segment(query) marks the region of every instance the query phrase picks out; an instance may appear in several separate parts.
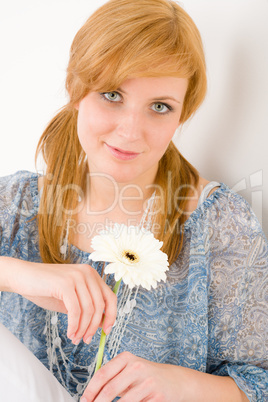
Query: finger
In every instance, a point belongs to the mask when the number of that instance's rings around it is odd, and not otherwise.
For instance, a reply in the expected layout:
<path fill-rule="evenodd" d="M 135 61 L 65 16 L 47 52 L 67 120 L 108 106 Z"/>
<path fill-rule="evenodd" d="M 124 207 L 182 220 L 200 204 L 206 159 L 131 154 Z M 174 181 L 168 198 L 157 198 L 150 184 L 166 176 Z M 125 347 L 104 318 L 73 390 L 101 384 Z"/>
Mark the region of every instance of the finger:
<path fill-rule="evenodd" d="M 83 282 L 76 287 L 76 291 L 80 306 L 81 311 L 79 325 L 74 337 L 73 341 L 76 345 L 80 341 L 82 337 L 84 337 L 87 330 L 95 313 L 95 309 L 93 299 L 85 283 Z"/>
<path fill-rule="evenodd" d="M 103 328 L 104 332 L 108 335 L 110 332 L 115 322 L 117 313 L 117 297 L 108 287 L 103 289 L 103 297 L 105 305 L 105 312 L 103 324 Z"/>
<path fill-rule="evenodd" d="M 117 356 L 109 362 L 104 366 L 98 370 L 89 383 L 87 387 L 83 396 L 86 397 L 88 402 L 95 401 L 95 399 L 104 386 L 112 379 L 117 375 L 126 367 L 127 363 L 127 359 L 122 356 L 127 354 L 124 353 Z"/>
<path fill-rule="evenodd" d="M 117 395 L 121 397 L 119 402 L 140 401 L 147 402 L 156 400 L 153 393 L 152 387 L 152 383 L 151 378 L 146 378 L 148 379 L 144 379 L 141 383 L 132 383 L 132 386 L 127 388 L 125 391 L 120 394 Z M 159 401 L 163 401 L 164 397 L 156 399 Z"/>
<path fill-rule="evenodd" d="M 77 295 L 74 289 L 72 289 L 67 292 L 66 291 L 63 297 L 63 301 L 67 310 L 68 316 L 68 325 L 67 336 L 71 339 L 72 339 L 77 331 L 79 324 L 81 312 L 81 310 Z"/>
<path fill-rule="evenodd" d="M 104 317 L 105 319 L 105 315 L 104 312 L 98 326 L 101 328 L 103 327 Z"/>
<path fill-rule="evenodd" d="M 129 391 L 133 386 L 135 389 L 135 379 L 128 370 L 128 366 L 125 366 L 121 372 L 120 372 L 108 382 L 105 384 L 97 396 L 94 400 L 94 402 L 109 402 L 113 400 L 117 397 L 123 395 L 129 395 Z M 141 399 L 133 398 L 131 399 L 127 399 L 127 401 L 137 401 Z M 131 394 L 135 394 L 135 392 Z"/>
<path fill-rule="evenodd" d="M 105 305 L 102 292 L 101 292 L 97 286 L 91 286 L 90 291 L 92 299 L 94 310 L 91 320 L 88 324 L 88 326 L 85 334 L 84 335 L 84 342 L 89 343 L 92 337 L 95 333 L 97 330 L 102 319 Z"/>

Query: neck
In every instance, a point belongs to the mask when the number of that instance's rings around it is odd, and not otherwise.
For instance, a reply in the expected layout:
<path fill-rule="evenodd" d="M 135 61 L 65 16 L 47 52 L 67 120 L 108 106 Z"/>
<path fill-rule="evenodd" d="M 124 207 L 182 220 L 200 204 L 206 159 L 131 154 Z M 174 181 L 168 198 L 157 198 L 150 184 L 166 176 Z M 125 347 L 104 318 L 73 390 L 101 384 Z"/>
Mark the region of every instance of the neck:
<path fill-rule="evenodd" d="M 120 210 L 123 215 L 133 215 L 141 213 L 144 209 L 146 202 L 150 197 L 154 191 L 154 177 L 150 182 L 141 180 L 139 182 L 125 183 L 119 183 L 111 178 L 97 176 L 91 175 L 86 197 L 88 207 L 92 213 L 96 212 L 106 214 L 110 212 Z"/>

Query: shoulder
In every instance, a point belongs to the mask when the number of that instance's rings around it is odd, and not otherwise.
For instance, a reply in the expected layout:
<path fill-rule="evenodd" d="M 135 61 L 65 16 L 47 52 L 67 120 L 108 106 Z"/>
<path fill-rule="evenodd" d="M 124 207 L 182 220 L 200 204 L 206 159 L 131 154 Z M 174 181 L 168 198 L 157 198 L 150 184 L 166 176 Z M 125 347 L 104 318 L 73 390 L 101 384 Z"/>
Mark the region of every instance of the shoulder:
<path fill-rule="evenodd" d="M 200 198 L 202 195 L 203 191 L 209 183 L 212 183 L 210 181 L 200 176 L 199 179 L 198 183 L 196 187 L 190 185 L 190 190 L 189 194 L 187 198 L 187 203 L 184 212 L 186 219 L 197 209 L 199 202 Z M 211 189 L 211 191 L 206 195 L 210 196 L 217 188 L 218 187 L 215 187 Z"/>
<path fill-rule="evenodd" d="M 238 238 L 240 242 L 247 243 L 249 248 L 256 238 L 262 238 L 265 243 L 267 242 L 260 223 L 257 218 L 251 206 L 246 199 L 231 189 L 225 184 L 221 183 L 221 187 L 214 192 L 204 203 L 203 208 L 203 217 L 204 223 L 209 229 L 210 236 L 218 241 L 220 238 L 225 240 L 227 242 L 235 243 Z"/>
<path fill-rule="evenodd" d="M 39 174 L 23 170 L 21 171 L 17 171 L 17 172 L 6 176 L 0 177 L 0 188 L 1 190 L 6 189 L 4 190 L 10 189 L 10 190 L 18 188 L 22 185 L 25 185 L 25 183 L 29 183 L 29 185 L 32 180 L 37 180 Z"/>
<path fill-rule="evenodd" d="M 214 187 L 212 191 L 208 195 L 200 207 L 202 215 L 207 212 L 209 215 L 209 212 L 217 210 L 217 211 L 221 211 L 223 216 L 234 215 L 241 215 L 250 213 L 254 214 L 252 209 L 250 205 L 244 197 L 234 191 L 227 185 L 221 182 L 218 187 Z"/>
<path fill-rule="evenodd" d="M 37 216 L 39 207 L 39 198 L 37 182 L 38 182 L 38 174 L 25 171 L 20 171 L 14 174 L 0 178 L 0 255 L 13 257 L 31 261 L 39 261 L 38 240 Z"/>
<path fill-rule="evenodd" d="M 227 266 L 231 266 L 234 271 L 238 264 L 242 266 L 252 266 L 256 263 L 261 267 L 267 268 L 268 256 L 268 242 L 260 224 L 252 208 L 246 199 L 231 189 L 223 183 L 220 183 L 220 187 L 213 192 L 192 215 L 186 225 L 186 230 L 190 239 L 191 254 L 197 255 L 201 251 L 208 255 L 211 261 L 215 260 L 219 269 L 223 268 L 224 273 Z M 213 269 L 217 269 L 216 265 Z"/>
<path fill-rule="evenodd" d="M 246 199 L 239 194 L 234 191 L 222 182 L 220 188 L 215 191 L 211 198 L 213 202 L 211 204 L 211 210 L 216 210 L 221 213 L 222 217 L 231 218 L 236 218 L 242 220 L 248 220 L 252 218 L 257 219 L 254 212 L 253 212 L 252 208 Z"/>
<path fill-rule="evenodd" d="M 229 235 L 231 236 L 239 233 L 242 235 L 243 233 L 254 234 L 261 233 L 262 229 L 255 214 L 247 200 L 223 183 L 218 186 L 190 216 L 184 227 L 200 235 L 208 232 L 218 233 L 218 236 Z"/>
<path fill-rule="evenodd" d="M 28 213 L 32 210 L 38 208 L 38 174 L 26 171 L 19 171 L 15 173 L 7 176 L 5 176 L 0 178 L 0 213 L 7 209 L 19 208 L 23 212 Z"/>

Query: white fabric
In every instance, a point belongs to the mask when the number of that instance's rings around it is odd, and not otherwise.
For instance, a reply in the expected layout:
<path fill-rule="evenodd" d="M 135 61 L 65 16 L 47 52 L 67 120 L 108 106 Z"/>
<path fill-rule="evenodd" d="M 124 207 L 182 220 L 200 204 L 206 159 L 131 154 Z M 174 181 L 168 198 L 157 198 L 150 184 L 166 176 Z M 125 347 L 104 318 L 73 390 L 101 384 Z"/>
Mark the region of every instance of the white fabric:
<path fill-rule="evenodd" d="M 36 357 L 5 327 L 0 322 L 0 401 L 7 402 L 74 402 L 74 400 L 61 385 L 56 379 Z"/>

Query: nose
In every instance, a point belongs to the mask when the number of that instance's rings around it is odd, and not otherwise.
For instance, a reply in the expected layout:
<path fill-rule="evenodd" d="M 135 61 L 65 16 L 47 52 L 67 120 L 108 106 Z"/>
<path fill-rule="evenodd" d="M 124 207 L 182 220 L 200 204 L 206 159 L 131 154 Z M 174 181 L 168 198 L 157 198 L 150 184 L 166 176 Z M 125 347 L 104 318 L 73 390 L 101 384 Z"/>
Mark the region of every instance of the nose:
<path fill-rule="evenodd" d="M 143 117 L 141 113 L 135 111 L 131 111 L 131 112 L 126 113 L 122 116 L 121 114 L 117 127 L 117 134 L 121 137 L 123 137 L 129 141 L 135 141 L 139 139 L 143 136 L 144 126 L 145 122 Z"/>

